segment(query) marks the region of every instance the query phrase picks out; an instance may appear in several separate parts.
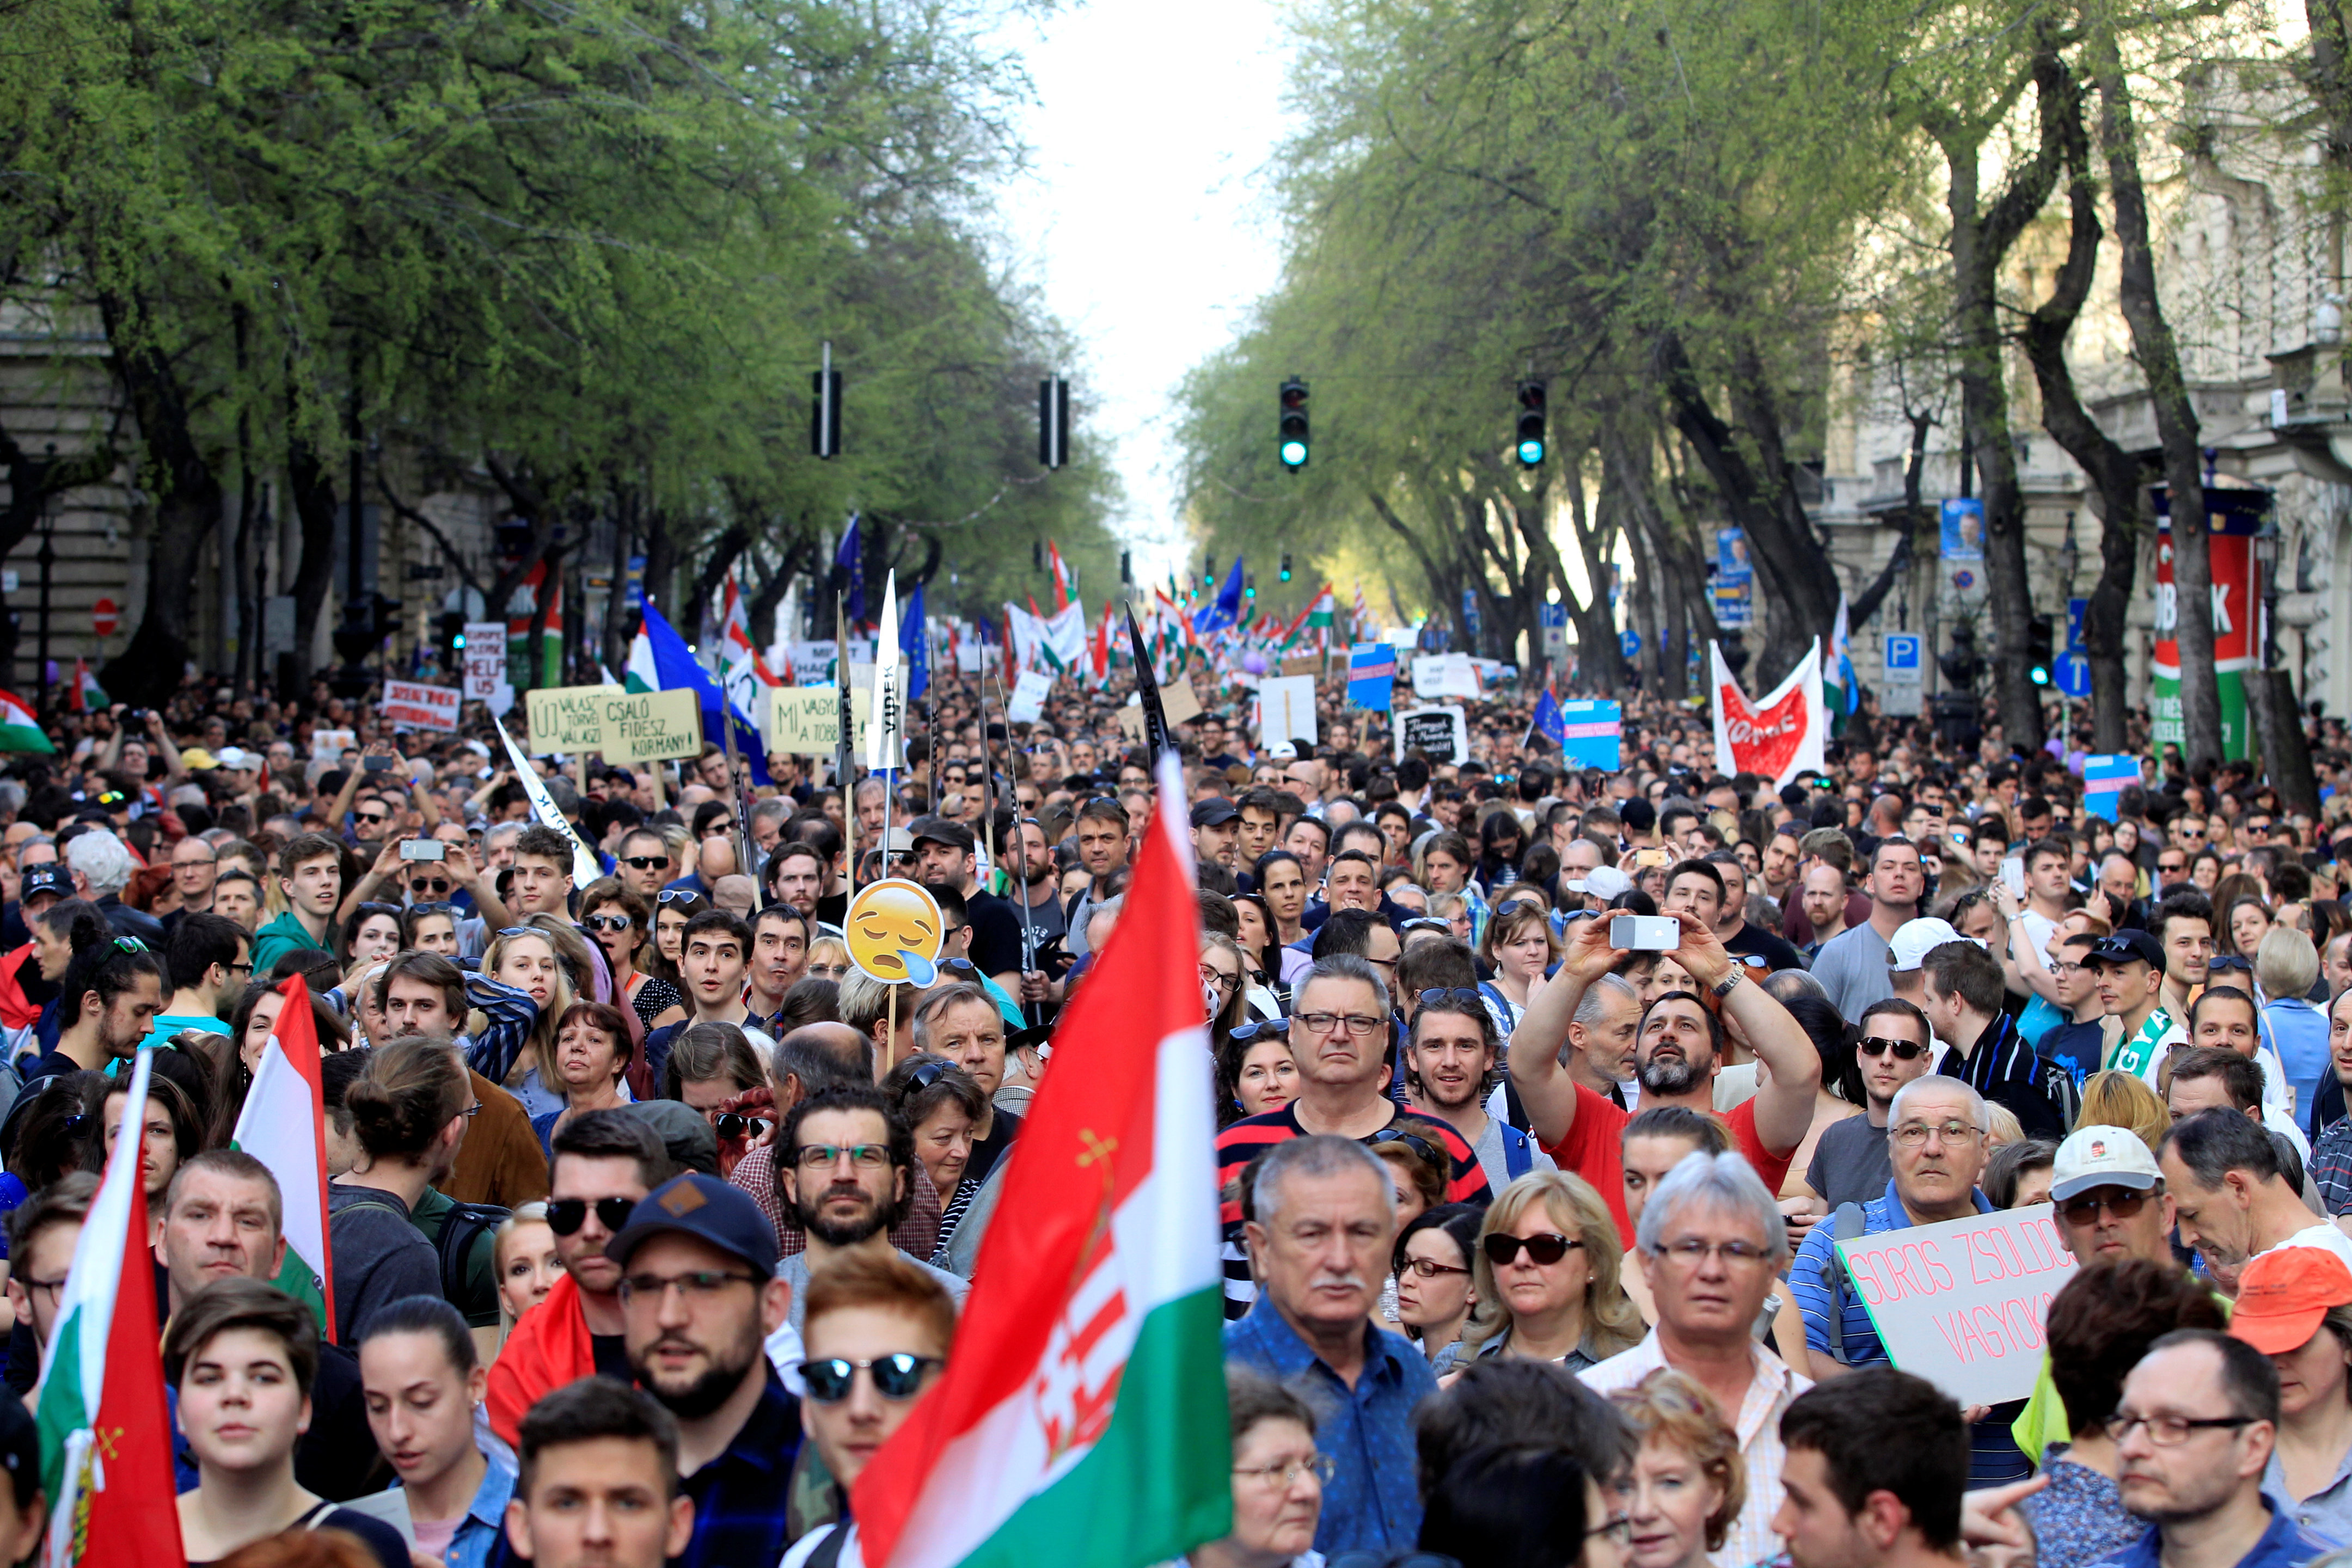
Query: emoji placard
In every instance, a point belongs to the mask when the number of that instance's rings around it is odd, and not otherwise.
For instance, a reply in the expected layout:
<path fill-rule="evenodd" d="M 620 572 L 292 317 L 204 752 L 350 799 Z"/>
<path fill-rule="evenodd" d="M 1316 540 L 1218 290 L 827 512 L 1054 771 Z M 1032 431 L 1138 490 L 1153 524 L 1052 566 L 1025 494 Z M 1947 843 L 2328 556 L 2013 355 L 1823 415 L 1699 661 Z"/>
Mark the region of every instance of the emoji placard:
<path fill-rule="evenodd" d="M 912 982 L 921 987 L 936 977 L 936 963 L 941 950 L 944 920 L 929 889 L 908 879 L 892 878 L 877 880 L 859 889 L 846 911 L 843 925 L 851 963 L 866 977 L 887 984 Z"/>

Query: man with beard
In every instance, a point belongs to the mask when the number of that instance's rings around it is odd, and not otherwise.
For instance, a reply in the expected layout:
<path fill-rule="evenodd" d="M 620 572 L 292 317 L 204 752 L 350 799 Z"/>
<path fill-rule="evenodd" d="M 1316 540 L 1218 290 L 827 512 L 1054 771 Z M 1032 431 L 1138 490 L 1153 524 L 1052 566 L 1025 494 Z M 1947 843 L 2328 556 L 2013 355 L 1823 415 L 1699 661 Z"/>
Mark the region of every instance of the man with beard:
<path fill-rule="evenodd" d="M 1404 1054 L 1411 1105 L 1420 1112 L 1451 1124 L 1473 1148 L 1490 1187 L 1496 1192 L 1529 1171 L 1557 1169 L 1550 1158 L 1534 1148 L 1528 1135 L 1488 1113 L 1484 1103 L 1491 1090 L 1499 1047 L 1494 1022 L 1475 988 L 1448 988 L 1423 993 L 1409 1029 Z"/>
<path fill-rule="evenodd" d="M 1727 1026 L 1738 1026 L 1760 1061 L 1758 1094 L 1722 1119 L 1769 1191 L 1781 1191 L 1789 1162 L 1810 1128 L 1822 1063 L 1808 1037 L 1782 1005 L 1745 976 L 1704 918 L 1681 912 L 1682 938 L 1675 953 L 1683 968 L 1720 1003 L 1721 1016 L 1691 992 L 1670 992 L 1653 1001 L 1643 1016 L 1633 1054 L 1642 1109 L 1676 1103 L 1703 1115 L 1713 1115 L 1713 1083 L 1724 1059 Z M 1609 943 L 1611 921 L 1581 921 L 1551 982 L 1530 1002 L 1516 1033 L 1507 1066 L 1539 1145 L 1563 1168 L 1581 1175 L 1607 1200 L 1622 1236 L 1633 1229 L 1624 1206 L 1621 1135 L 1629 1113 L 1570 1076 L 1559 1058 L 1571 1022 L 1589 988 L 1630 955 Z"/>
<path fill-rule="evenodd" d="M 785 1119 L 775 1142 L 780 1194 L 806 1234 L 806 1249 L 784 1259 L 776 1276 L 790 1287 L 791 1325 L 800 1330 L 810 1277 L 837 1257 L 849 1255 L 896 1256 L 915 1263 L 947 1289 L 960 1307 L 968 1289 L 966 1281 L 894 1248 L 888 1232 L 903 1219 L 909 1198 L 915 1161 L 912 1132 L 883 1090 L 868 1084 L 824 1089 L 796 1105 Z"/>
<path fill-rule="evenodd" d="M 2242 1113 L 2215 1108 L 2174 1122 L 2157 1152 L 2166 1185 L 2172 1197 L 2180 1243 L 2199 1251 L 2215 1280 L 2234 1294 L 2239 1271 L 2251 1257 L 2284 1246 L 2317 1247 L 2331 1250 L 2352 1267 L 2352 1239 L 2334 1224 L 2316 1218 L 2284 1178 L 2274 1137 Z"/>
<path fill-rule="evenodd" d="M 800 1407 L 766 1355 L 764 1343 L 796 1293 L 777 1278 L 774 1232 L 749 1195 L 716 1178 L 689 1171 L 652 1190 L 604 1250 L 620 1275 L 618 1284 L 630 1369 L 637 1384 L 670 1412 L 677 1423 L 677 1469 L 693 1507 L 693 1532 L 684 1551 L 669 1560 L 681 1568 L 711 1568 L 776 1561 L 789 1543 L 790 1479 L 801 1436 Z"/>
<path fill-rule="evenodd" d="M 110 1071 L 113 1063 L 129 1060 L 152 1031 L 153 1019 L 164 1005 L 163 970 L 156 956 L 133 938 L 108 937 L 78 949 L 61 978 L 58 1008 L 61 1027 L 56 1047 L 24 1070 L 24 1085 L 28 1089 L 38 1079 L 72 1071 Z"/>
<path fill-rule="evenodd" d="M 1128 868 L 1133 828 L 1124 806 L 1105 795 L 1089 800 L 1080 807 L 1074 829 L 1079 863 L 1093 879 L 1067 908 L 1067 951 L 1074 956 L 1085 956 L 1088 952 L 1087 924 L 1095 908 L 1117 896 L 1111 880 Z"/>

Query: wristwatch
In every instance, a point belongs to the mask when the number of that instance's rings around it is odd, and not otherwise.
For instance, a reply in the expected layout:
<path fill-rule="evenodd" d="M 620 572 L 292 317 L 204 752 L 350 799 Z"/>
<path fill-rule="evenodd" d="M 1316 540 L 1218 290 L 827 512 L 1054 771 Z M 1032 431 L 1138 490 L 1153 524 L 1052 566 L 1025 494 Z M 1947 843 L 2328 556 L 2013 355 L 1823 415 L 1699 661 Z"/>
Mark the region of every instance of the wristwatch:
<path fill-rule="evenodd" d="M 1722 980 L 1711 987 L 1712 994 L 1719 1000 L 1727 996 L 1745 978 L 1744 970 L 1736 963 Z"/>

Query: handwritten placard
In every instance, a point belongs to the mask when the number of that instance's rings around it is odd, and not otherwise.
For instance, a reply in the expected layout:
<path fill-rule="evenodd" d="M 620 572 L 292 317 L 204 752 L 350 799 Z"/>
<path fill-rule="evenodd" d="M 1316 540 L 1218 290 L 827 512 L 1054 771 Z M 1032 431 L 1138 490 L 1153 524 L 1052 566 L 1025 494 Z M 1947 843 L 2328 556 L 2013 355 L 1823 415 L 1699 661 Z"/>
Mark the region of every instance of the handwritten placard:
<path fill-rule="evenodd" d="M 355 731 L 345 729 L 320 729 L 312 731 L 310 745 L 310 755 L 314 759 L 331 761 L 337 760 L 343 750 L 357 747 Z"/>
<path fill-rule="evenodd" d="M 1027 669 L 1021 673 L 1007 702 L 1007 721 L 1015 723 L 1032 723 L 1038 720 L 1051 690 L 1054 678 L 1044 672 Z"/>
<path fill-rule="evenodd" d="M 386 681 L 379 711 L 383 721 L 394 726 L 417 730 L 454 732 L 457 726 L 462 693 L 458 688 L 403 681 Z"/>
<path fill-rule="evenodd" d="M 1481 696 L 1478 668 L 1469 655 L 1460 653 L 1420 656 L 1412 660 L 1411 676 L 1415 694 L 1425 700 L 1447 697 L 1458 697 L 1475 700 Z"/>
<path fill-rule="evenodd" d="M 680 689 L 653 692 L 606 694 L 603 698 L 602 751 L 608 760 L 635 763 L 699 756 L 704 742 L 698 694 L 691 689 Z"/>
<path fill-rule="evenodd" d="M 771 710 L 766 739 L 770 751 L 780 754 L 833 756 L 839 747 L 840 692 L 836 686 L 783 687 L 771 689 Z"/>
<path fill-rule="evenodd" d="M 533 689 L 526 694 L 526 721 L 532 754 L 542 755 L 558 752 L 605 751 L 604 699 L 625 694 L 619 686 L 600 684 Z"/>
<path fill-rule="evenodd" d="M 1465 710 L 1457 704 L 1414 709 L 1398 716 L 1396 729 L 1397 760 L 1402 761 L 1407 752 L 1416 749 L 1425 752 L 1431 761 L 1460 763 L 1470 760 Z"/>
<path fill-rule="evenodd" d="M 2052 1224 L 2052 1205 L 2045 1204 L 1838 1241 L 1852 1283 L 1895 1367 L 1927 1379 L 1963 1405 L 1995 1404 L 2030 1394 L 2045 1355 L 2043 1325 L 2051 1300 L 2078 1268 Z"/>

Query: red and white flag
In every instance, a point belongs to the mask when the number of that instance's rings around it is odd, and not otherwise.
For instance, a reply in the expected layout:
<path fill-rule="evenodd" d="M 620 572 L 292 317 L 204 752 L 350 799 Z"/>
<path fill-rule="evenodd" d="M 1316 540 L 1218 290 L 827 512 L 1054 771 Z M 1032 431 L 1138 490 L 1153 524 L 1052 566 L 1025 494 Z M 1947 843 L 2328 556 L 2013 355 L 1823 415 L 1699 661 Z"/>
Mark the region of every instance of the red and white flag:
<path fill-rule="evenodd" d="M 1791 674 L 1760 701 L 1750 701 L 1724 660 L 1718 645 L 1710 643 L 1714 729 L 1717 769 L 1726 776 L 1752 773 L 1770 780 L 1776 788 L 1804 770 L 1825 771 L 1824 744 L 1829 724 L 1821 676 L 1820 642 L 1816 637 Z"/>

